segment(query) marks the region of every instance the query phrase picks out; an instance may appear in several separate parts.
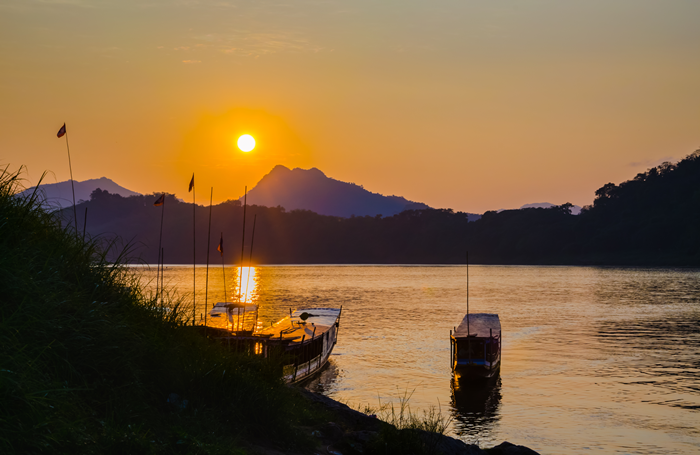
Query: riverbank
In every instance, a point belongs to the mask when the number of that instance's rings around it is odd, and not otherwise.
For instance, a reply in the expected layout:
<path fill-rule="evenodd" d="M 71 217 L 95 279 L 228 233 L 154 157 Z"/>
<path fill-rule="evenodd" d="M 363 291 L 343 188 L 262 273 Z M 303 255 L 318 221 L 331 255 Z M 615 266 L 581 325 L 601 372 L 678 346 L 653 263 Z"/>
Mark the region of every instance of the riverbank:
<path fill-rule="evenodd" d="M 474 444 L 468 444 L 444 434 L 444 421 L 439 415 L 437 422 L 428 418 L 417 419 L 407 425 L 401 424 L 404 419 L 410 421 L 412 416 L 403 415 L 397 419 L 386 419 L 399 425 L 393 425 L 377 418 L 352 409 L 346 405 L 325 396 L 301 389 L 301 393 L 312 405 L 328 413 L 333 421 L 325 422 L 311 430 L 311 435 L 315 437 L 320 445 L 312 453 L 322 455 L 377 453 L 394 453 L 398 454 L 419 453 L 450 455 L 536 455 L 538 453 L 526 447 L 504 442 L 494 447 L 483 449 Z M 281 452 L 262 452 L 266 455 L 277 455 Z"/>
<path fill-rule="evenodd" d="M 16 198 L 19 175 L 0 175 L 0 337 L 0 451 L 4 454 L 47 453 L 96 454 L 126 453 L 135 454 L 269 454 L 438 453 L 429 442 L 438 437 L 411 428 L 400 430 L 329 400 L 283 384 L 280 365 L 274 362 L 236 354 L 191 330 L 191 322 L 176 296 L 166 294 L 160 302 L 144 290 L 130 269 L 106 260 L 108 250 L 116 245 L 91 238 L 84 239 L 54 216 L 43 211 L 34 197 Z M 125 257 L 129 250 L 121 250 L 120 257 Z"/>

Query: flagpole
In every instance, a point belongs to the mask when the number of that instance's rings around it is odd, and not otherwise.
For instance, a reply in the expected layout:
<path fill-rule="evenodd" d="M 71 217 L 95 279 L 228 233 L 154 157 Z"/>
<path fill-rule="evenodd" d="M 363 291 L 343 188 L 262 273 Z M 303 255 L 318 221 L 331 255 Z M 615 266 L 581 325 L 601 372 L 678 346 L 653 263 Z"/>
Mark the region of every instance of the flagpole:
<path fill-rule="evenodd" d="M 211 188 L 210 203 L 209 226 L 208 230 L 207 251 L 206 279 L 205 292 L 205 337 L 206 335 L 207 320 L 208 306 L 208 276 L 210 253 L 210 249 L 211 219 L 212 208 L 213 192 L 213 187 Z"/>
<path fill-rule="evenodd" d="M 83 241 L 85 240 L 86 228 L 87 219 L 88 209 L 87 204 L 85 208 L 84 221 L 83 239 Z"/>
<path fill-rule="evenodd" d="M 65 134 L 66 139 L 66 143 L 69 161 L 69 166 L 71 181 L 73 201 L 74 221 L 75 222 L 76 236 L 78 235 L 78 224 L 76 206 L 75 200 L 74 183 L 72 172 L 72 167 L 69 148 L 67 128 Z M 65 128 L 65 122 L 64 125 Z"/>
<path fill-rule="evenodd" d="M 164 248 L 162 248 L 161 251 L 161 302 L 161 307 L 165 306 L 164 305 L 164 300 L 162 295 L 164 291 Z"/>
<path fill-rule="evenodd" d="M 162 261 L 162 239 L 163 227 L 164 215 L 165 197 L 165 193 L 163 193 L 162 213 L 161 218 L 161 222 L 159 240 L 159 258 L 158 275 L 157 280 L 159 280 L 162 273 L 161 267 L 160 265 Z M 155 297 L 158 298 L 158 291 Z M 162 287 L 161 292 L 162 294 Z"/>
<path fill-rule="evenodd" d="M 240 278 L 238 292 L 238 300 L 240 304 L 242 286 L 242 274 L 244 254 L 245 225 L 246 218 L 247 196 L 247 187 L 246 185 L 244 196 L 243 218 L 242 237 L 242 247 L 240 259 Z M 240 307 L 238 313 L 237 328 L 240 322 Z"/>
<path fill-rule="evenodd" d="M 195 231 L 196 227 L 196 204 L 194 180 L 194 174 L 193 172 L 192 181 L 193 203 L 193 326 L 195 325 L 196 313 L 196 249 L 195 245 L 196 241 Z"/>

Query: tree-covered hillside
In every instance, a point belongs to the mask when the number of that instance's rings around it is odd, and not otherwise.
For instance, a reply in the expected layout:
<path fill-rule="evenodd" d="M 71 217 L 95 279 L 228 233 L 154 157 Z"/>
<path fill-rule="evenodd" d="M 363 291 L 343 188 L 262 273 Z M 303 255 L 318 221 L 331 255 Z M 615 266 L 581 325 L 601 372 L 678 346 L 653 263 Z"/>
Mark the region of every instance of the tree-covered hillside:
<path fill-rule="evenodd" d="M 467 214 L 446 209 L 409 210 L 390 217 L 358 217 L 344 218 L 321 215 L 308 211 L 251 206 L 246 209 L 246 252 L 249 246 L 254 216 L 257 216 L 253 262 L 264 264 L 287 263 L 463 263 L 468 249 L 471 262 L 511 264 L 571 264 L 700 265 L 700 150 L 675 164 L 665 163 L 618 185 L 609 183 L 597 190 L 595 201 L 577 216 L 571 215 L 570 204 L 549 208 L 533 208 L 486 213 L 478 221 L 468 222 Z M 152 263 L 157 261 L 157 249 L 161 218 L 161 207 L 152 207 L 157 195 L 124 198 L 97 190 L 89 202 L 78 205 L 78 227 L 82 230 L 84 207 L 88 208 L 87 232 L 109 238 L 115 234 L 132 243 L 143 260 Z M 192 205 L 178 201 L 169 194 L 165 203 L 163 244 L 166 263 L 192 263 Z M 225 247 L 224 259 L 228 264 L 240 261 L 243 209 L 238 201 L 229 201 L 213 207 L 209 250 L 214 262 L 219 260 L 216 247 L 223 232 Z M 205 263 L 209 207 L 196 206 L 197 263 Z M 64 218 L 69 221 L 73 210 L 64 210 Z"/>

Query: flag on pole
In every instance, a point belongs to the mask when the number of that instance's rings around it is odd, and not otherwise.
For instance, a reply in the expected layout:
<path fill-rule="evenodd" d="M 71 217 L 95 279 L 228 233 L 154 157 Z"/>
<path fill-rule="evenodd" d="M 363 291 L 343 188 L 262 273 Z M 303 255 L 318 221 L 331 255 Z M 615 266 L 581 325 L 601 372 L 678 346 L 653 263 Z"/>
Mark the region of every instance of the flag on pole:
<path fill-rule="evenodd" d="M 223 235 L 221 235 L 220 241 L 218 246 L 216 250 L 220 252 L 222 257 L 223 257 Z"/>
<path fill-rule="evenodd" d="M 57 134 L 57 137 L 60 138 L 66 134 L 66 127 L 65 122 L 62 127 L 59 130 Z"/>
<path fill-rule="evenodd" d="M 194 186 L 194 172 L 191 180 L 189 184 L 189 188 L 188 192 L 191 192 L 193 190 Z"/>
<path fill-rule="evenodd" d="M 154 203 L 153 205 L 156 206 L 160 206 L 164 204 L 164 202 L 165 194 L 162 194 Z"/>

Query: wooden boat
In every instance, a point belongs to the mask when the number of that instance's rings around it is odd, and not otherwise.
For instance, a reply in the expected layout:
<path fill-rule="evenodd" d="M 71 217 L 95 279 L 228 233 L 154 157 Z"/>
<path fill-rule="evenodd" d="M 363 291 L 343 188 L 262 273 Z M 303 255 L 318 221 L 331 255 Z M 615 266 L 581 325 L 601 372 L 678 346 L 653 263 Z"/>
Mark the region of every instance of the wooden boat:
<path fill-rule="evenodd" d="M 270 327 L 260 331 L 259 336 L 268 337 L 267 346 L 280 347 L 292 362 L 285 365 L 283 371 L 284 379 L 288 382 L 298 382 L 303 381 L 322 369 L 326 364 L 337 341 L 340 317 L 342 312 L 342 306 L 340 309 L 334 308 L 308 308 L 298 310 Z"/>
<path fill-rule="evenodd" d="M 295 383 L 306 380 L 322 369 L 326 364 L 337 341 L 340 318 L 343 308 L 307 308 L 290 311 L 290 315 L 268 327 L 257 330 L 254 324 L 253 330 L 239 330 L 248 328 L 235 324 L 238 309 L 235 305 L 227 309 L 233 327 L 239 327 L 238 331 L 231 331 L 214 328 L 212 335 L 233 349 L 267 357 L 274 355 L 282 355 L 287 361 L 283 368 L 283 377 L 286 382 Z M 242 320 L 247 321 L 251 320 L 251 316 L 241 315 Z M 257 308 L 250 310 L 255 312 L 257 321 Z"/>
<path fill-rule="evenodd" d="M 452 367 L 456 379 L 488 379 L 497 377 L 500 371 L 501 355 L 501 326 L 498 314 L 480 313 L 466 315 L 460 325 L 450 332 L 451 342 L 451 353 Z"/>

